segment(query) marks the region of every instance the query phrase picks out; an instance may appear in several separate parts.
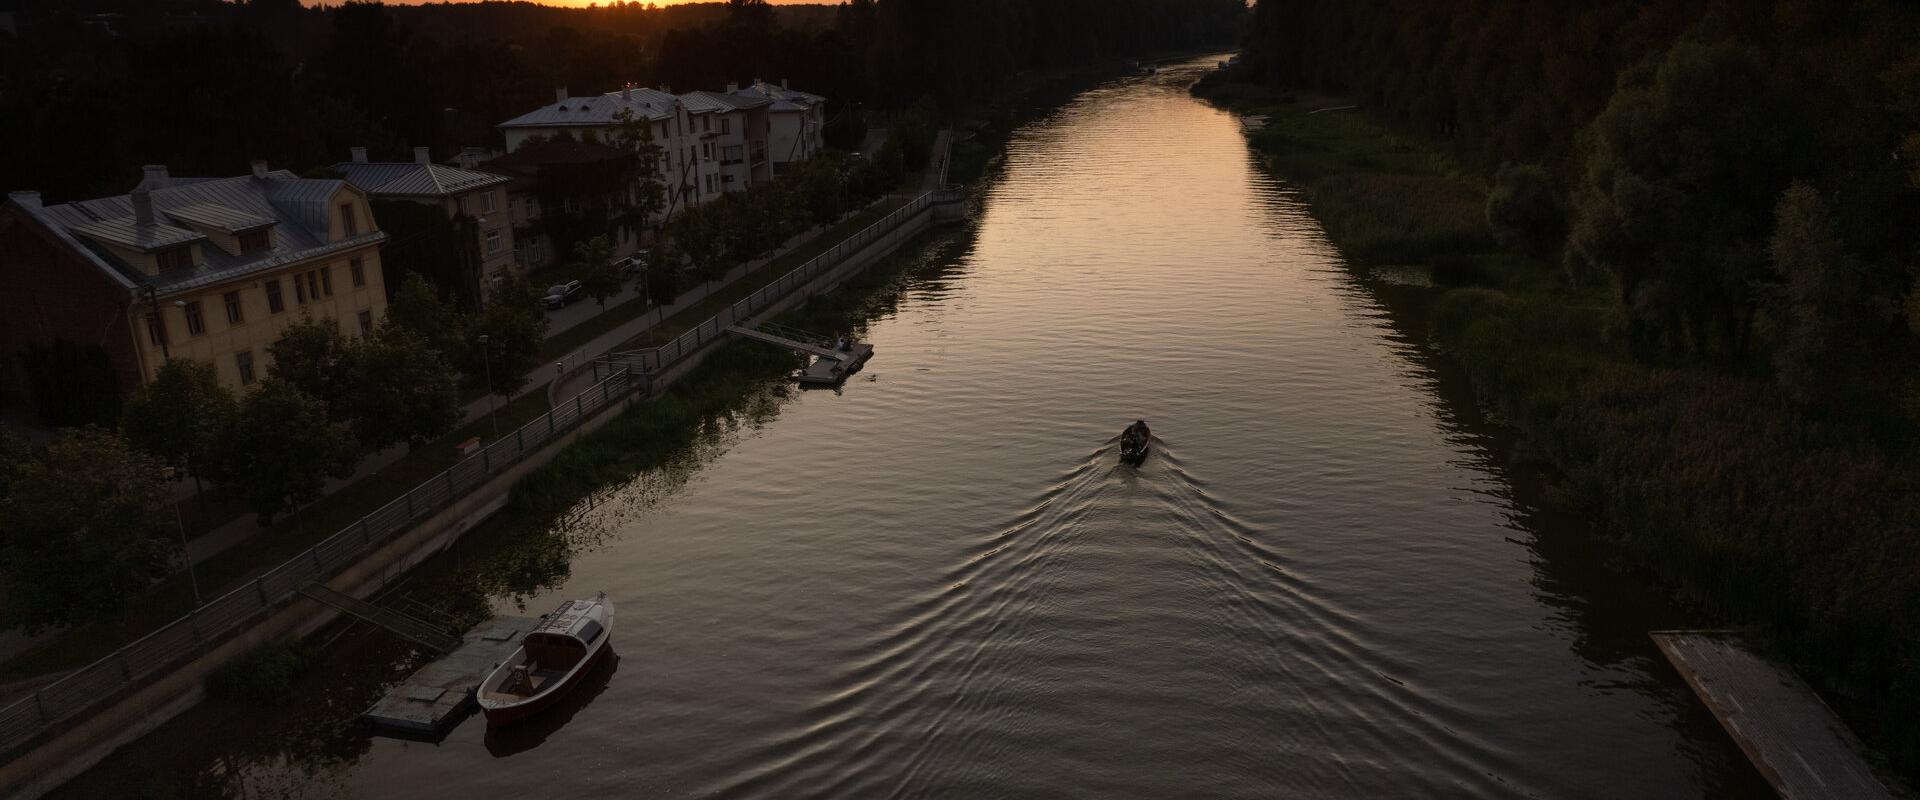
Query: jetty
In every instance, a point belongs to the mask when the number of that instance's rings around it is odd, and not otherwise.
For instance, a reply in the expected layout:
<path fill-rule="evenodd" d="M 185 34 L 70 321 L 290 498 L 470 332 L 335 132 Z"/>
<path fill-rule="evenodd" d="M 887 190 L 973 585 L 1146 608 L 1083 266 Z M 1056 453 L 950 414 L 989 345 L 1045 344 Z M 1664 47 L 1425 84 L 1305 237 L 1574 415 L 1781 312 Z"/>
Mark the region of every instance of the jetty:
<path fill-rule="evenodd" d="M 466 717 L 474 706 L 475 690 L 488 674 L 518 648 L 526 632 L 533 630 L 542 620 L 534 617 L 500 616 L 468 633 L 457 647 L 435 659 L 392 687 L 362 715 L 363 721 L 376 731 L 413 738 L 437 739 Z"/>
<path fill-rule="evenodd" d="M 802 386 L 833 386 L 844 382 L 848 376 L 858 371 L 873 356 L 874 346 L 863 342 L 845 341 L 838 346 L 820 342 L 824 337 L 773 323 L 763 323 L 757 327 L 738 325 L 728 326 L 727 331 L 736 335 L 769 343 L 815 357 L 797 378 Z"/>
<path fill-rule="evenodd" d="M 1860 800 L 1897 797 L 1894 792 L 1874 774 L 1860 754 L 1859 743 L 1832 710 L 1792 670 L 1768 660 L 1750 649 L 1735 631 L 1653 631 L 1649 636 L 1781 797 L 1793 800 L 1823 798 L 1854 798 Z"/>

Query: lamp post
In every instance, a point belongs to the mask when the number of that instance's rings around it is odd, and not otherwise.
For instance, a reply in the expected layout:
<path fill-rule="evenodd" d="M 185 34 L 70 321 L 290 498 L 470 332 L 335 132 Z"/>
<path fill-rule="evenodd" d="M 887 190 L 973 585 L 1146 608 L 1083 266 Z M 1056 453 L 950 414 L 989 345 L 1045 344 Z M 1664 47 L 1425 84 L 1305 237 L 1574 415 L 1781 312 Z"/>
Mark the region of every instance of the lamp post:
<path fill-rule="evenodd" d="M 489 417 L 495 439 L 500 437 L 497 420 L 497 400 L 494 394 L 490 373 L 490 356 L 489 335 L 483 334 L 478 337 L 478 341 L 483 349 L 483 370 L 485 374 L 487 384 L 489 401 Z"/>
<path fill-rule="evenodd" d="M 177 495 L 171 499 L 176 518 L 176 528 L 180 539 L 182 550 L 182 558 L 189 575 L 196 609 L 202 605 L 202 599 L 193 560 L 188 548 L 188 541 L 184 527 L 184 523 L 179 507 Z M 169 468 L 169 477 L 172 477 L 173 469 Z"/>

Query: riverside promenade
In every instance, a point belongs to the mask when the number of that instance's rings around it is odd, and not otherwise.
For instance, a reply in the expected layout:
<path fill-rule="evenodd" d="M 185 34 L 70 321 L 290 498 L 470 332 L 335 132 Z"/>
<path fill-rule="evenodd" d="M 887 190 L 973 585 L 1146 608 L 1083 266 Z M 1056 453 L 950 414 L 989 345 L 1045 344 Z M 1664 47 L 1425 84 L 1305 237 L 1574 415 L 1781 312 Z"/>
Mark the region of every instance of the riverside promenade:
<path fill-rule="evenodd" d="M 726 308 L 655 354 L 662 369 L 639 377 L 624 368 L 446 471 L 289 561 L 149 635 L 0 709 L 0 751 L 11 759 L 0 763 L 0 796 L 37 797 L 201 700 L 206 676 L 226 662 L 275 637 L 310 635 L 336 618 L 339 612 L 302 598 L 297 590 L 312 581 L 356 598 L 373 595 L 498 511 L 516 482 L 665 383 L 687 373 L 720 337 L 702 338 L 701 330 L 732 321 L 774 314 L 838 282 L 926 228 L 945 209 L 958 209 L 958 190 L 920 195 L 878 222 Z"/>

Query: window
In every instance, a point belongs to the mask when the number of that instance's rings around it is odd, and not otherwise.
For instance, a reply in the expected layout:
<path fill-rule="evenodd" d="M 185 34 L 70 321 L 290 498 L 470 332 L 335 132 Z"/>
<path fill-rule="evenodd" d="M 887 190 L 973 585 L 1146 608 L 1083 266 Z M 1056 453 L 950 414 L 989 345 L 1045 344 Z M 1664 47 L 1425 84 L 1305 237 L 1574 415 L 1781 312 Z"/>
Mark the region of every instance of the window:
<path fill-rule="evenodd" d="M 317 271 L 311 271 L 306 274 L 308 293 L 310 298 L 317 301 L 321 296 L 320 288 L 318 284 Z"/>
<path fill-rule="evenodd" d="M 485 231 L 485 237 L 486 251 L 488 255 L 498 254 L 502 247 L 501 235 L 498 228 L 492 228 Z"/>
<path fill-rule="evenodd" d="M 223 297 L 227 318 L 230 325 L 242 323 L 244 319 L 243 309 L 239 291 L 224 293 Z"/>
<path fill-rule="evenodd" d="M 469 202 L 466 196 L 457 197 L 457 206 L 459 214 L 464 215 L 471 215 Z"/>
<path fill-rule="evenodd" d="M 250 385 L 255 382 L 255 377 L 252 354 L 250 350 L 240 352 L 235 355 L 235 361 L 241 385 Z"/>
<path fill-rule="evenodd" d="M 342 203 L 339 208 L 344 235 L 349 236 L 357 235 L 358 231 L 354 205 L 350 203 Z"/>
<path fill-rule="evenodd" d="M 710 130 L 711 118 L 704 115 L 700 117 L 701 123 L 701 131 L 706 132 Z"/>
<path fill-rule="evenodd" d="M 350 272 L 353 286 L 357 288 L 366 286 L 363 258 L 356 257 L 351 259 L 349 263 Z"/>
<path fill-rule="evenodd" d="M 333 289 L 331 283 L 331 271 L 330 267 L 323 267 L 317 271 L 320 277 L 321 288 L 325 296 L 331 297 L 333 294 Z"/>
<path fill-rule="evenodd" d="M 150 341 L 154 346 L 165 346 L 168 342 L 163 318 L 155 313 L 146 314 L 146 319 Z"/>
<path fill-rule="evenodd" d="M 744 152 L 743 146 L 739 145 L 730 145 L 723 148 L 722 155 L 724 163 L 736 164 L 743 160 Z"/>
<path fill-rule="evenodd" d="M 364 310 L 358 313 L 358 318 L 361 334 L 363 337 L 371 335 L 373 328 L 373 318 L 370 310 Z"/>
<path fill-rule="evenodd" d="M 712 160 L 713 156 L 713 148 L 711 142 L 702 143 L 701 152 L 702 160 Z"/>
<path fill-rule="evenodd" d="M 731 117 L 723 117 L 721 120 L 721 134 L 731 134 Z"/>
<path fill-rule="evenodd" d="M 285 309 L 279 280 L 267 280 L 264 285 L 269 306 L 270 313 L 281 313 Z"/>
<path fill-rule="evenodd" d="M 190 336 L 197 336 L 205 333 L 205 328 L 200 302 L 187 302 L 183 308 L 187 330 Z"/>
<path fill-rule="evenodd" d="M 493 190 L 489 190 L 481 195 L 482 213 L 490 214 L 496 212 L 496 195 Z"/>
<path fill-rule="evenodd" d="M 265 229 L 238 233 L 238 242 L 241 254 L 247 254 L 271 250 L 271 240 L 269 230 Z"/>
<path fill-rule="evenodd" d="M 295 273 L 291 280 L 296 292 L 296 302 L 303 305 L 307 302 L 307 295 L 305 285 L 302 275 Z"/>
<path fill-rule="evenodd" d="M 191 246 L 178 246 L 155 252 L 157 265 L 161 273 L 192 269 L 193 265 L 191 250 Z"/>

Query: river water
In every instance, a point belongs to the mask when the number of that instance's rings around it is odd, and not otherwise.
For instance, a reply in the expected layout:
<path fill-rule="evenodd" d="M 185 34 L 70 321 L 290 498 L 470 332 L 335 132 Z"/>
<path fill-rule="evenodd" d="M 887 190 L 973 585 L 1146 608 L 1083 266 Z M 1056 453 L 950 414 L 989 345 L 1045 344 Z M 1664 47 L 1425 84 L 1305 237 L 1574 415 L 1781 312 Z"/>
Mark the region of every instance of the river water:
<path fill-rule="evenodd" d="M 1393 288 L 1357 278 L 1286 183 L 1261 171 L 1235 118 L 1186 95 L 1207 59 L 1101 85 L 1016 132 L 967 229 L 929 244 L 900 297 L 868 330 L 877 359 L 841 392 L 792 393 L 763 424 L 726 435 L 683 484 L 641 479 L 580 514 L 585 538 L 562 585 L 526 601 L 531 610 L 605 589 L 617 604 L 613 662 L 564 707 L 524 729 L 490 735 L 475 717 L 438 744 L 397 741 L 342 728 L 242 748 L 219 710 L 197 711 L 166 729 L 139 762 L 195 771 L 208 791 L 284 797 L 1012 797 L 1726 797 L 1765 789 L 1645 638 L 1645 631 L 1687 622 L 1575 522 L 1544 512 L 1448 372 L 1410 339 Z M 1116 434 L 1137 417 L 1153 425 L 1158 448 L 1138 470 L 1116 463 Z"/>

